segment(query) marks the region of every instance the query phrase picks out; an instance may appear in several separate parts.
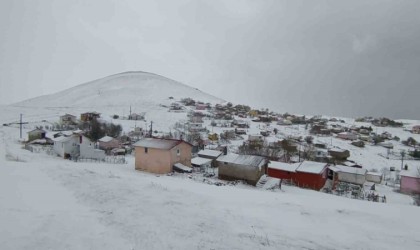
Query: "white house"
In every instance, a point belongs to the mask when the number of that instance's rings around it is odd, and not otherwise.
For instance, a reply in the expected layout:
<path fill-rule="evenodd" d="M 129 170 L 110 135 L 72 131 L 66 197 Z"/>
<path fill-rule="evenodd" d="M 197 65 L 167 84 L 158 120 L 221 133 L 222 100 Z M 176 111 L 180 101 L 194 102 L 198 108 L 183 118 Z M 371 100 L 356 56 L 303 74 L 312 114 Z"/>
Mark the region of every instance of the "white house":
<path fill-rule="evenodd" d="M 356 134 L 349 132 L 342 132 L 337 135 L 337 137 L 341 139 L 348 140 L 356 140 L 358 138 L 357 134 Z"/>
<path fill-rule="evenodd" d="M 60 156 L 64 158 L 78 157 L 86 159 L 92 159 L 101 160 L 105 159 L 105 151 L 101 150 L 95 148 L 95 144 L 88 138 L 80 134 L 74 134 L 68 137 L 62 136 L 53 139 L 54 143 L 53 150 Z"/>
<path fill-rule="evenodd" d="M 347 166 L 335 165 L 337 166 L 330 166 L 329 169 L 332 173 L 330 174 L 334 177 L 333 178 L 334 181 L 338 181 L 350 183 L 359 185 L 363 185 L 365 183 L 367 170 L 362 168 L 349 167 Z"/>
<path fill-rule="evenodd" d="M 378 172 L 367 172 L 366 175 L 366 181 L 368 181 L 380 184 L 382 182 L 383 174 Z"/>

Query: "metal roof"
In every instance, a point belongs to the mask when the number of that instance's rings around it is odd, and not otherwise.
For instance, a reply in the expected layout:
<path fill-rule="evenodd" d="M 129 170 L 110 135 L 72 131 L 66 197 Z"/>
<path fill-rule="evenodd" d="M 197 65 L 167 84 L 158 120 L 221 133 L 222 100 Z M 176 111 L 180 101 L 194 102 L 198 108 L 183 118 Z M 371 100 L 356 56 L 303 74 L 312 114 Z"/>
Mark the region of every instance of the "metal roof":
<path fill-rule="evenodd" d="M 240 155 L 231 153 L 229 154 L 220 156 L 217 160 L 217 161 L 222 162 L 232 163 L 234 164 L 251 166 L 256 167 L 261 167 L 265 162 L 265 158 L 264 158 L 260 156 L 246 155 Z"/>
<path fill-rule="evenodd" d="M 221 151 L 215 150 L 206 149 L 204 150 L 200 150 L 198 153 L 198 155 L 213 157 L 217 157 L 221 155 L 222 153 Z"/>
<path fill-rule="evenodd" d="M 171 149 L 177 145 L 185 141 L 180 140 L 166 139 L 150 138 L 143 138 L 134 144 L 135 147 L 155 148 L 158 149 L 164 149 L 166 150 Z"/>

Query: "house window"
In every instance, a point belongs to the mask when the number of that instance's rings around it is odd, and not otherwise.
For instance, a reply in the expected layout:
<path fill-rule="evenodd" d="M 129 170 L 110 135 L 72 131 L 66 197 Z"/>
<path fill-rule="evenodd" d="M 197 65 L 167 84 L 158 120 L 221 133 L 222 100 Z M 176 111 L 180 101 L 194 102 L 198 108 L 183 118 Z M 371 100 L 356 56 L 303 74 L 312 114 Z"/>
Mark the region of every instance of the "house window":
<path fill-rule="evenodd" d="M 181 155 L 180 154 L 180 149 L 177 149 L 177 156 Z"/>
<path fill-rule="evenodd" d="M 144 151 L 147 155 L 148 151 L 148 148 L 146 147 L 145 146 Z"/>

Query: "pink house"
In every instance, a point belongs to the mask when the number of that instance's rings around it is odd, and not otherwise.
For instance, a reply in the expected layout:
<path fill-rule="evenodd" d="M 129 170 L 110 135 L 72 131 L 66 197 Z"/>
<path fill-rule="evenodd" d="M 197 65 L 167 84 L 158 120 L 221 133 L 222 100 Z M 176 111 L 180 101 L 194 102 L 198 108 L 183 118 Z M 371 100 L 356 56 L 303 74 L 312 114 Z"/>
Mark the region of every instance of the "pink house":
<path fill-rule="evenodd" d="M 420 125 L 416 125 L 412 127 L 412 133 L 419 134 L 420 134 Z"/>
<path fill-rule="evenodd" d="M 192 145 L 182 140 L 165 139 L 151 138 L 144 138 L 134 144 L 135 148 L 135 169 L 158 174 L 165 174 L 173 171 L 173 166 L 176 164 L 182 167 L 191 167 Z"/>
<path fill-rule="evenodd" d="M 401 171 L 400 176 L 401 180 L 400 183 L 400 190 L 402 193 L 413 194 L 420 194 L 420 175 L 415 173 L 415 171 L 409 171 L 403 170 L 405 171 Z"/>

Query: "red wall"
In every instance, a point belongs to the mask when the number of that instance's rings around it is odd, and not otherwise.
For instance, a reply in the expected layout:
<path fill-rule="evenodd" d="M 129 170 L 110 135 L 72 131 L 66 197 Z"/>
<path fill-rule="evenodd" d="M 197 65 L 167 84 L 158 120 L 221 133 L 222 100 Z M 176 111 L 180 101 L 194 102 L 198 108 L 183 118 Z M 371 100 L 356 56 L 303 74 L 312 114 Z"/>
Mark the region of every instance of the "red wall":
<path fill-rule="evenodd" d="M 268 173 L 267 171 L 268 176 L 281 179 L 288 179 L 292 180 L 295 184 L 295 185 L 299 187 L 312 189 L 316 190 L 320 190 L 325 184 L 326 180 L 326 177 L 324 173 L 319 174 L 315 174 L 300 172 L 290 172 L 276 169 L 268 168 Z"/>
<path fill-rule="evenodd" d="M 295 184 L 300 187 L 313 189 L 315 190 L 319 190 L 325 185 L 326 179 L 321 172 L 321 174 L 313 174 L 309 173 L 297 172 L 294 181 Z"/>
<path fill-rule="evenodd" d="M 268 176 L 281 179 L 293 179 L 293 178 L 296 173 L 286 171 L 270 168 L 268 166 L 268 168 L 267 172 Z"/>

